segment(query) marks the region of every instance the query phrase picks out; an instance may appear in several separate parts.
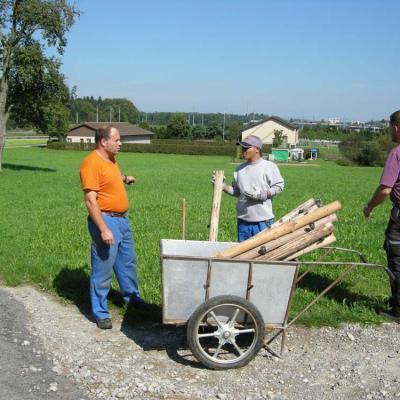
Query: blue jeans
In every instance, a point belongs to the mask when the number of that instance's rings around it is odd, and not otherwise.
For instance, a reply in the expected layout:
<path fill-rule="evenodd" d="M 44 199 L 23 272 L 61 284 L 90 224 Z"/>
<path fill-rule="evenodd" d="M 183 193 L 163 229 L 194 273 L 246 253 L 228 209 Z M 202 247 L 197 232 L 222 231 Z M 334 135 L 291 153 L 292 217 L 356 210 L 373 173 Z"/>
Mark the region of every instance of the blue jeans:
<path fill-rule="evenodd" d="M 102 240 L 99 230 L 89 216 L 88 221 L 88 228 L 92 239 L 91 248 L 91 262 L 90 295 L 93 316 L 97 319 L 109 318 L 110 316 L 107 306 L 107 297 L 111 287 L 112 275 L 113 269 L 120 287 L 121 294 L 125 303 L 133 302 L 140 298 L 137 281 L 136 264 L 136 255 L 133 234 L 130 227 L 128 218 L 114 217 L 103 214 L 103 219 L 112 233 L 114 238 L 114 245 L 106 245 Z"/>
<path fill-rule="evenodd" d="M 273 224 L 274 220 L 272 219 L 266 221 L 254 222 L 249 222 L 238 219 L 237 221 L 238 241 L 239 242 L 245 241 L 260 232 L 266 229 L 267 229 Z"/>

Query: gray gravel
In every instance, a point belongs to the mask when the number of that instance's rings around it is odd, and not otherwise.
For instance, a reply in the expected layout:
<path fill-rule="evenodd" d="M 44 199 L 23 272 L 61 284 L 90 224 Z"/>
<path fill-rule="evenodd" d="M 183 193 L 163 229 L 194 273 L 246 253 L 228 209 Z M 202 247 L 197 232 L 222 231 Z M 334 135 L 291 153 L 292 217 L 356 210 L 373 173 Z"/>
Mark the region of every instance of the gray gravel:
<path fill-rule="evenodd" d="M 127 323 L 118 315 L 113 316 L 114 328 L 110 331 L 101 331 L 72 305 L 63 305 L 51 297 L 28 287 L 3 288 L 25 307 L 30 315 L 28 326 L 30 333 L 38 337 L 53 365 L 52 371 L 74 383 L 92 399 L 172 399 L 176 400 L 221 399 L 255 400 L 260 399 L 400 399 L 400 325 L 393 323 L 386 323 L 379 326 L 363 327 L 356 325 L 346 325 L 339 329 L 330 328 L 310 329 L 295 327 L 290 329 L 288 340 L 289 353 L 281 360 L 262 350 L 249 365 L 239 370 L 213 371 L 205 369 L 194 360 L 184 341 L 185 332 L 183 328 L 165 327 L 158 324 L 133 326 Z M 26 374 L 36 374 L 28 368 Z M 58 386 L 58 393 L 65 390 Z"/>
<path fill-rule="evenodd" d="M 74 400 L 86 398 L 84 392 L 77 389 L 73 381 L 58 375 L 52 369 L 52 361 L 48 360 L 39 339 L 31 334 L 26 327 L 29 315 L 23 305 L 15 300 L 13 296 L 0 288 L 0 398 L 10 400 L 33 399 L 31 400 L 51 399 Z"/>

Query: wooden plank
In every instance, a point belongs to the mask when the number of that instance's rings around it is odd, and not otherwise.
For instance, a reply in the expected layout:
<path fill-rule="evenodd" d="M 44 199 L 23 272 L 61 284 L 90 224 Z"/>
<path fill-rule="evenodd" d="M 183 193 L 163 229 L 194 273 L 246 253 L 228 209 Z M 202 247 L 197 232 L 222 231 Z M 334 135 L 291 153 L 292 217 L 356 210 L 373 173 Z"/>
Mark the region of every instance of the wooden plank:
<path fill-rule="evenodd" d="M 224 171 L 219 170 L 214 172 L 214 187 L 212 203 L 210 223 L 209 232 L 209 241 L 217 241 L 218 234 L 219 218 L 220 207 L 221 201 L 223 182 L 224 175 Z"/>
<path fill-rule="evenodd" d="M 293 221 L 286 222 L 279 226 L 262 232 L 255 237 L 253 237 L 243 242 L 217 253 L 216 257 L 225 258 L 232 258 L 263 244 L 278 238 L 284 235 L 292 232 L 320 219 L 336 212 L 342 208 L 340 201 L 335 201 L 314 211 L 313 211 L 308 214 Z"/>

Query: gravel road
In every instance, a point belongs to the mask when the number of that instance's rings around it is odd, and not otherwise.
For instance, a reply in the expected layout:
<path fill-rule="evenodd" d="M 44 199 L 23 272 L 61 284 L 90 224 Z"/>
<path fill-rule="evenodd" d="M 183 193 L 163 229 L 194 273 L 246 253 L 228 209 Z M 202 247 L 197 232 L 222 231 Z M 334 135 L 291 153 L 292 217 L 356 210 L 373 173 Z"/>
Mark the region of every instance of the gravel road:
<path fill-rule="evenodd" d="M 31 317 L 23 305 L 14 298 L 10 293 L 0 289 L 0 307 L 1 311 L 0 324 L 0 398 L 10 400 L 45 400 L 49 399 L 74 400 L 87 398 L 83 390 L 79 390 L 71 380 L 61 375 L 57 375 L 52 369 L 53 365 L 51 360 L 48 360 L 40 340 L 29 332 L 26 326 Z"/>
<path fill-rule="evenodd" d="M 92 399 L 164 399 L 177 400 L 224 399 L 245 400 L 268 399 L 347 399 L 400 399 L 400 324 L 386 323 L 379 326 L 362 327 L 358 325 L 346 325 L 339 329 L 329 328 L 310 329 L 299 327 L 290 328 L 288 340 L 289 353 L 282 359 L 274 357 L 263 349 L 248 366 L 238 370 L 214 371 L 205 369 L 194 360 L 185 344 L 183 328 L 165 327 L 159 324 L 146 325 L 129 323 L 117 314 L 113 316 L 114 328 L 110 331 L 101 331 L 73 305 L 63 305 L 49 295 L 41 293 L 30 287 L 3 288 L 12 302 L 10 316 L 18 309 L 23 320 L 27 319 L 27 331 L 21 330 L 16 337 L 12 327 L 4 328 L 0 325 L 1 339 L 12 343 L 17 338 L 15 351 L 37 360 L 39 348 L 44 349 L 57 380 L 49 376 L 41 386 L 43 396 L 53 394 L 48 391 L 52 382 L 71 382 L 77 391 Z M 23 361 L 11 375 L 25 378 L 45 374 L 45 364 Z M 1 378 L 0 398 L 30 399 L 28 392 L 35 387 L 31 383 L 19 388 L 26 396 L 13 397 L 3 395 L 3 381 L 9 380 Z M 57 399 L 70 387 L 65 384 L 57 383 Z M 42 368 L 39 374 L 29 367 Z M 30 342 L 23 346 L 23 339 Z"/>

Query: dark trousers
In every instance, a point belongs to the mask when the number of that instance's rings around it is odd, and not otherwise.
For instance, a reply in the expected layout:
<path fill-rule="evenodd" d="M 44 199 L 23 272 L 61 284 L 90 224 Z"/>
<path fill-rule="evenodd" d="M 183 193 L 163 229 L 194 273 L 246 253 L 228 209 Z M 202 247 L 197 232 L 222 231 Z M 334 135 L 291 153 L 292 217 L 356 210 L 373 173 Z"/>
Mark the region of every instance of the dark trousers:
<path fill-rule="evenodd" d="M 392 208 L 391 213 L 385 233 L 385 237 L 384 248 L 386 252 L 388 265 L 389 270 L 393 273 L 390 279 L 391 292 L 390 305 L 394 313 L 399 314 L 400 316 L 400 207 L 396 205 Z"/>

